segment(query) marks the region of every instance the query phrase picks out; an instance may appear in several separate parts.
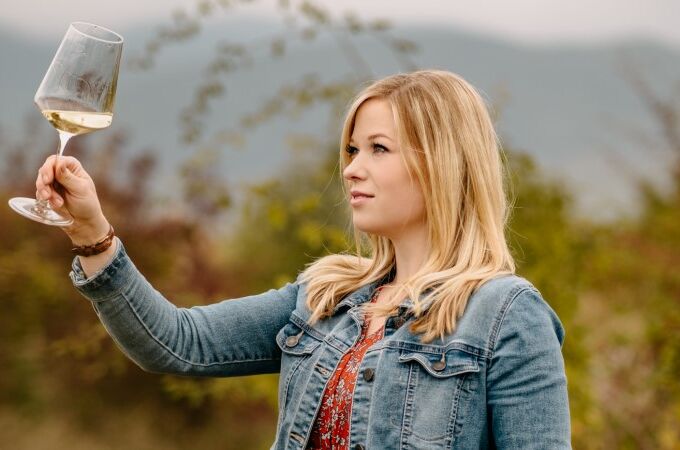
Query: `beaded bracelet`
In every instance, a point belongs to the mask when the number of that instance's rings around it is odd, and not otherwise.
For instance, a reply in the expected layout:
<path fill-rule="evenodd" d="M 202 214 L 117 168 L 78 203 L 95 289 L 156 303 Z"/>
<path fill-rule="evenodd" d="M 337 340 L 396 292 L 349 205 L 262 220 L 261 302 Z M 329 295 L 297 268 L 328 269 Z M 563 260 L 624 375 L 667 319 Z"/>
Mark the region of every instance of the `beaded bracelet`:
<path fill-rule="evenodd" d="M 105 237 L 97 243 L 90 245 L 78 246 L 71 249 L 72 253 L 81 256 L 92 256 L 103 252 L 108 249 L 111 245 L 113 241 L 114 235 L 114 229 L 111 224 L 109 231 Z"/>

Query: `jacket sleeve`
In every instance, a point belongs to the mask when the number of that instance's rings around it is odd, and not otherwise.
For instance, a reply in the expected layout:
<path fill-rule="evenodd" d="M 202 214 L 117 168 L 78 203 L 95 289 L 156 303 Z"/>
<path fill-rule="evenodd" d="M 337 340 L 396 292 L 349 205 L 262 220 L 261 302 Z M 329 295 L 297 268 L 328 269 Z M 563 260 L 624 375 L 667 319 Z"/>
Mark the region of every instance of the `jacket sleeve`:
<path fill-rule="evenodd" d="M 134 265 L 126 253 L 122 242 L 116 237 L 117 250 L 110 263 L 87 280 L 78 259 L 74 258 L 70 275 L 76 289 L 90 300 L 99 318 L 112 338 L 125 354 L 144 370 L 159 373 L 170 373 L 195 376 L 235 376 L 279 372 L 281 352 L 276 343 L 276 334 L 287 322 L 296 304 L 298 283 L 289 283 L 277 290 L 272 289 L 264 293 L 202 306 L 187 308 L 176 307 L 155 290 Z"/>
<path fill-rule="evenodd" d="M 493 438 L 498 449 L 571 449 L 570 422 L 566 375 L 561 349 L 564 337 L 564 330 L 557 316 L 534 288 L 528 288 L 521 291 L 509 302 L 502 314 L 487 375 L 487 403 Z"/>

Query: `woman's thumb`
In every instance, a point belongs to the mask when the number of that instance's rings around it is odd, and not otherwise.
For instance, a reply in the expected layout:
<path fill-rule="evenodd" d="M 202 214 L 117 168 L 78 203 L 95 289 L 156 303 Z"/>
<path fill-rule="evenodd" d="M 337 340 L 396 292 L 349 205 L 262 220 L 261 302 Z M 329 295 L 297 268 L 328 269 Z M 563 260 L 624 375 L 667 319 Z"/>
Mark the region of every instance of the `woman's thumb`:
<path fill-rule="evenodd" d="M 76 177 L 72 171 L 69 168 L 67 164 L 63 164 L 59 167 L 58 167 L 55 174 L 58 182 L 68 189 L 75 186 L 74 185 L 76 181 Z"/>

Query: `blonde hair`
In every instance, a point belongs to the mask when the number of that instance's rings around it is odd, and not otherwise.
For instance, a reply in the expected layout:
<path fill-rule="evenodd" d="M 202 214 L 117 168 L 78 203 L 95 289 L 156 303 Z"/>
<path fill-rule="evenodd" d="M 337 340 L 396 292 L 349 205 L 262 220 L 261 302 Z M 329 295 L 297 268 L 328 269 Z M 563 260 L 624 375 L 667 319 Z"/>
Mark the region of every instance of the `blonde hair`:
<path fill-rule="evenodd" d="M 410 325 L 410 332 L 421 335 L 422 342 L 428 343 L 438 337 L 442 339 L 455 330 L 457 321 L 464 312 L 469 296 L 484 282 L 499 275 L 514 273 L 515 265 L 504 234 L 510 210 L 504 187 L 504 170 L 502 150 L 484 101 L 473 87 L 455 73 L 437 70 L 421 70 L 409 73 L 393 75 L 374 82 L 356 96 L 347 113 L 340 141 L 340 163 L 341 173 L 350 161 L 345 149 L 352 134 L 357 111 L 365 101 L 375 98 L 387 100 L 393 112 L 398 142 L 410 177 L 415 177 L 424 195 L 429 251 L 421 268 L 386 299 L 377 304 L 364 303 L 364 312 L 383 317 L 393 314 L 407 295 L 413 303 L 413 321 Z M 360 287 L 388 276 L 395 268 L 395 250 L 389 239 L 383 236 L 365 233 L 353 227 L 355 254 L 336 254 L 325 256 L 309 264 L 298 279 L 307 284 L 306 306 L 311 310 L 310 325 L 333 314 L 333 308 L 340 300 Z M 345 179 L 342 189 L 348 199 L 348 185 Z"/>

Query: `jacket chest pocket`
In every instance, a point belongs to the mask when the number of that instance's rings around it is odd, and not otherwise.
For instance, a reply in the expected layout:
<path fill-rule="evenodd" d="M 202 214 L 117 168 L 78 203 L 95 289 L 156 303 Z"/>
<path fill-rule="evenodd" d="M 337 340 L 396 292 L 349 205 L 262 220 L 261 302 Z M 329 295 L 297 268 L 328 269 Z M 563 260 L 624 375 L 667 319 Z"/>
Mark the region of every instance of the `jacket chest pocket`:
<path fill-rule="evenodd" d="M 402 442 L 406 443 L 405 448 L 424 449 L 433 449 L 450 448 L 455 437 L 460 433 L 467 408 L 478 382 L 479 363 L 477 356 L 458 350 L 450 350 L 444 353 L 420 352 L 403 352 L 398 359 L 401 369 L 408 372 L 408 376 L 403 379 L 406 385 L 402 423 L 394 424 L 402 430 Z"/>
<path fill-rule="evenodd" d="M 314 352 L 321 344 L 322 339 L 318 336 L 313 335 L 309 332 L 304 330 L 293 322 L 289 322 L 277 333 L 276 342 L 282 353 L 279 383 L 279 410 L 282 411 L 288 404 L 290 399 L 294 394 L 295 390 L 304 389 L 299 381 L 307 377 L 311 366 L 310 362 Z"/>

